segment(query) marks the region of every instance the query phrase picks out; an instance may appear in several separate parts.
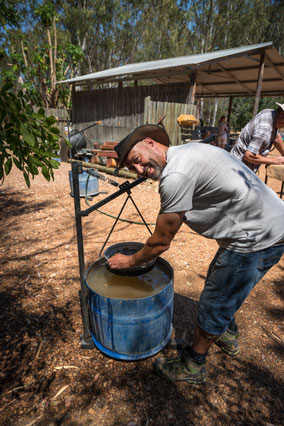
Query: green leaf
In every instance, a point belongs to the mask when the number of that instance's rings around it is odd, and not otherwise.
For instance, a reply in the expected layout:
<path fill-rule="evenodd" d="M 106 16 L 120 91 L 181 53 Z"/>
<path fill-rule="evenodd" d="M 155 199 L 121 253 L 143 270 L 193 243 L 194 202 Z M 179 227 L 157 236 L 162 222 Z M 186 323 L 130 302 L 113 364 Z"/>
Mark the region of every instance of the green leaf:
<path fill-rule="evenodd" d="M 60 130 L 56 127 L 51 127 L 49 130 L 53 133 L 55 134 L 59 134 L 60 132 Z"/>
<path fill-rule="evenodd" d="M 41 167 L 45 165 L 38 159 L 38 158 L 34 156 L 30 156 L 31 161 L 33 161 L 36 165 Z"/>
<path fill-rule="evenodd" d="M 20 130 L 24 140 L 31 146 L 33 147 L 35 144 L 35 138 L 33 134 L 29 132 L 28 128 L 22 123 L 20 125 Z"/>
<path fill-rule="evenodd" d="M 37 167 L 33 164 L 32 163 L 28 165 L 26 169 L 27 169 L 27 171 L 31 173 L 34 178 L 34 175 L 38 175 L 38 171 Z"/>
<path fill-rule="evenodd" d="M 4 166 L 5 168 L 5 174 L 8 175 L 9 175 L 10 172 L 12 167 L 12 158 L 9 158 L 6 162 Z"/>
<path fill-rule="evenodd" d="M 50 177 L 48 168 L 45 166 L 46 167 L 42 167 L 42 173 L 46 180 L 50 181 Z"/>
<path fill-rule="evenodd" d="M 29 188 L 30 188 L 30 181 L 28 173 L 27 174 L 25 170 L 24 172 L 23 172 L 26 183 Z"/>
<path fill-rule="evenodd" d="M 13 161 L 16 166 L 18 169 L 22 170 L 22 167 L 20 161 L 15 157 L 13 157 Z"/>
<path fill-rule="evenodd" d="M 37 111 L 37 115 L 42 118 L 45 118 L 45 112 L 43 108 L 41 108 Z"/>
<path fill-rule="evenodd" d="M 54 116 L 50 116 L 46 118 L 45 121 L 46 124 L 51 125 L 57 122 L 56 118 Z"/>
<path fill-rule="evenodd" d="M 42 156 L 46 158 L 50 158 L 54 156 L 55 154 L 52 152 L 46 151 L 48 152 L 42 153 Z"/>
<path fill-rule="evenodd" d="M 52 167 L 52 168 L 57 169 L 59 168 L 60 164 L 61 163 L 55 160 L 52 160 L 51 158 L 50 163 Z"/>

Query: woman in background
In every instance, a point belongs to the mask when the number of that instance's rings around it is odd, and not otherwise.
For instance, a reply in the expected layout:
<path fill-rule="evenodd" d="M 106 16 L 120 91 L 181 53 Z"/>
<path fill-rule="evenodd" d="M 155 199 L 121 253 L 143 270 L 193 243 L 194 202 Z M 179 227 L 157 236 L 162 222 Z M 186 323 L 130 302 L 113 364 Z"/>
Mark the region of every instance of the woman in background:
<path fill-rule="evenodd" d="M 228 129 L 227 124 L 225 120 L 225 115 L 223 115 L 220 119 L 218 123 L 218 147 L 224 149 L 226 144 L 227 144 L 227 135 Z"/>

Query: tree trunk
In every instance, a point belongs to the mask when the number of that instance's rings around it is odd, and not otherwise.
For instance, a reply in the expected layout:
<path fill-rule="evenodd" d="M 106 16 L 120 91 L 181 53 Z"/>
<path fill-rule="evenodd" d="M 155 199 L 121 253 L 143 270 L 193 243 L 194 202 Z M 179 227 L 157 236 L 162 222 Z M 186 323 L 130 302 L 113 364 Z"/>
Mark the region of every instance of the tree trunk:
<path fill-rule="evenodd" d="M 215 127 L 216 115 L 217 115 L 218 105 L 219 101 L 218 98 L 215 98 L 214 111 L 212 121 L 212 127 Z"/>
<path fill-rule="evenodd" d="M 200 103 L 200 117 L 203 121 L 204 119 L 204 100 L 205 99 L 201 98 Z"/>

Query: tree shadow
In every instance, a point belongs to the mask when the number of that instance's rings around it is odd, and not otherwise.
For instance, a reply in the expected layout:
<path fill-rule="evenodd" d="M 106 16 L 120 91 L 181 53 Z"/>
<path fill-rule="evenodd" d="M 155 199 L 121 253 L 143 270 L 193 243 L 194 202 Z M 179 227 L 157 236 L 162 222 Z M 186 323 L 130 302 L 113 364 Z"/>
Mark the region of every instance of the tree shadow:
<path fill-rule="evenodd" d="M 67 241 L 60 242 L 54 247 L 47 249 L 32 250 L 34 246 L 41 243 L 41 239 L 31 235 L 26 239 L 22 238 L 13 243 L 11 241 L 11 232 L 25 227 L 25 215 L 47 209 L 54 201 L 31 203 L 27 197 L 23 202 L 23 194 L 19 192 L 7 192 L 0 190 L 0 206 L 3 213 L 1 218 L 0 229 L 2 254 L 0 278 L 1 282 L 0 305 L 0 346 L 1 356 L 0 363 L 1 367 L 0 382 L 3 393 L 14 387 L 24 387 L 32 392 L 36 383 L 43 382 L 40 372 L 46 367 L 48 360 L 44 355 L 50 345 L 60 345 L 62 341 L 67 341 L 75 330 L 72 325 L 72 319 L 74 315 L 74 308 L 69 299 L 59 308 L 56 302 L 56 291 L 51 284 L 43 281 L 37 268 L 37 255 L 52 251 L 56 248 L 72 242 L 74 237 Z M 32 248 L 25 254 L 15 255 L 13 248 L 16 244 L 22 247 L 26 246 Z M 49 292 L 51 297 L 44 300 L 42 310 L 38 308 L 37 298 L 43 295 L 42 291 Z M 27 387 L 22 379 L 30 375 L 34 378 Z M 51 382 L 47 380 L 44 386 Z M 36 355 L 40 349 L 40 356 Z M 9 267 L 11 261 L 13 268 Z M 17 223 L 14 222 L 17 217 Z"/>
<path fill-rule="evenodd" d="M 86 410 L 92 407 L 94 412 L 103 410 L 105 406 L 110 406 L 109 396 L 104 389 L 104 383 L 108 382 L 108 388 L 118 396 L 111 406 L 117 420 L 109 424 L 113 426 L 122 426 L 131 420 L 126 414 L 118 411 L 122 403 L 126 409 L 126 413 L 133 413 L 140 419 L 137 425 L 147 425 L 151 422 L 156 425 L 178 425 L 183 426 L 201 424 L 281 424 L 281 399 L 283 395 L 283 383 L 274 371 L 265 366 L 241 356 L 233 359 L 224 354 L 219 348 L 214 347 L 207 361 L 208 380 L 205 384 L 200 386 L 190 385 L 184 382 L 175 383 L 166 381 L 156 375 L 152 368 L 152 363 L 158 356 L 176 356 L 178 352 L 166 348 L 152 359 L 134 362 L 124 362 L 113 360 L 101 355 L 97 349 L 91 351 L 97 355 L 97 362 L 102 365 L 102 370 L 98 369 L 80 375 L 73 390 L 74 394 L 80 395 L 78 410 Z M 196 326 L 197 302 L 179 294 L 175 294 L 174 319 L 175 335 L 182 337 L 186 329 L 190 339 Z M 60 420 L 64 419 L 69 412 L 65 409 L 61 415 Z M 111 363 L 112 368 L 106 368 L 107 361 Z M 103 377 L 98 379 L 98 370 Z M 38 424 L 44 425 L 47 418 Z M 52 418 L 52 410 L 49 417 Z"/>
<path fill-rule="evenodd" d="M 76 412 L 88 412 L 91 406 L 95 413 L 110 405 L 116 419 L 109 425 L 120 426 L 127 424 L 127 413 L 133 413 L 140 419 L 138 424 L 142 426 L 147 424 L 181 426 L 201 424 L 261 424 L 266 423 L 281 424 L 281 399 L 283 395 L 283 385 L 280 378 L 265 365 L 260 366 L 252 360 L 248 360 L 240 355 L 237 359 L 232 359 L 221 352 L 219 348 L 214 348 L 207 361 L 208 380 L 206 384 L 199 386 L 190 385 L 184 382 L 176 383 L 168 382 L 157 376 L 151 367 L 155 358 L 161 356 L 177 356 L 177 351 L 165 348 L 161 353 L 150 359 L 136 362 L 121 362 L 107 358 L 96 349 L 83 352 L 95 356 L 94 368 L 80 372 L 72 384 L 72 397 L 76 402 Z M 41 357 L 36 357 L 42 339 L 52 346 L 78 337 L 75 330 L 72 326 L 73 308 L 70 300 L 59 308 L 51 302 L 48 311 L 41 314 L 28 313 L 20 304 L 25 289 L 16 288 L 10 293 L 3 291 L 0 297 L 0 309 L 6 320 L 1 326 L 2 369 L 1 384 L 3 392 L 17 386 L 25 387 L 25 391 L 45 395 L 55 379 L 55 373 L 51 371 L 43 378 L 40 372 L 47 367 L 49 352 L 45 353 L 45 346 L 42 347 Z M 176 336 L 183 338 L 186 329 L 186 340 L 191 340 L 196 324 L 198 302 L 176 293 L 175 297 L 173 322 Z M 62 401 L 55 412 L 54 407 L 49 406 L 37 424 L 44 426 L 51 420 L 57 424 L 69 424 L 68 419 L 74 411 L 74 407 L 67 409 Z M 33 378 L 31 384 L 27 386 L 21 378 L 29 376 Z M 117 396 L 111 405 L 109 398 L 109 390 Z M 118 411 L 122 403 L 127 408 L 125 413 Z M 32 339 L 37 344 L 31 348 Z M 89 421 L 95 421 L 96 417 L 90 417 Z M 18 396 L 16 390 L 12 396 Z M 107 362 L 111 363 L 107 369 Z"/>
<path fill-rule="evenodd" d="M 126 426 L 134 412 L 139 419 L 138 424 L 142 426 L 150 424 L 175 426 L 205 424 L 281 424 L 281 399 L 283 399 L 283 385 L 281 379 L 273 369 L 241 354 L 235 360 L 228 357 L 217 347 L 212 348 L 207 361 L 208 380 L 206 384 L 201 386 L 192 386 L 182 382 L 178 383 L 167 382 L 154 373 L 152 363 L 156 357 L 177 355 L 177 351 L 165 348 L 161 353 L 150 359 L 136 362 L 126 362 L 112 361 L 103 355 L 96 349 L 88 351 L 74 351 L 75 355 L 90 354 L 94 357 L 94 362 L 88 364 L 89 368 L 81 371 L 82 361 L 79 357 L 75 361 L 80 367 L 76 376 L 69 377 L 63 372 L 56 376 L 52 367 L 52 357 L 56 351 L 63 354 L 60 360 L 65 363 L 71 350 L 80 339 L 73 321 L 79 310 L 73 295 L 59 306 L 56 302 L 56 293 L 52 285 L 44 283 L 46 292 L 50 292 L 50 297 L 45 299 L 42 311 L 34 309 L 32 301 L 40 295 L 42 284 L 37 278 L 34 258 L 36 254 L 55 249 L 39 250 L 26 256 L 17 256 L 18 260 L 29 260 L 29 264 L 2 272 L 2 291 L 0 295 L 1 370 L 0 385 L 4 394 L 17 387 L 22 387 L 8 395 L 17 398 L 24 389 L 28 394 L 31 406 L 42 403 L 56 379 L 59 389 L 68 382 L 74 403 L 70 408 L 66 408 L 63 399 L 56 408 L 51 405 L 47 407 L 43 416 L 36 424 L 44 426 L 51 421 L 59 425 L 64 424 L 70 416 L 93 408 L 95 414 L 93 419 L 90 415 L 89 424 L 97 419 L 97 424 L 101 424 L 101 419 L 95 417 L 96 413 L 108 406 L 114 412 L 115 422 L 107 422 L 112 426 Z M 176 336 L 191 341 L 196 324 L 198 302 L 177 293 L 175 294 L 173 323 Z M 282 314 L 278 308 L 267 310 L 274 320 L 282 320 Z M 273 345 L 267 345 L 276 357 L 280 356 L 281 345 L 276 341 Z M 280 279 L 273 284 L 274 292 L 283 299 Z M 35 202 L 29 208 L 46 208 Z M 20 206 L 24 216 L 28 202 Z M 74 278 L 67 276 L 64 283 L 65 286 Z M 120 412 L 121 402 L 125 408 L 125 412 Z M 34 282 L 31 289 L 27 277 Z M 28 296 L 32 305 L 25 305 Z M 56 248 L 69 242 L 59 242 Z M 5 233 L 5 226 L 1 223 L 0 227 Z M 110 402 L 110 392 L 115 398 Z M 13 209 L 19 209 L 15 201 Z M 3 240 L 8 247 L 9 242 Z"/>
<path fill-rule="evenodd" d="M 21 198 L 22 195 L 21 192 L 11 192 L 0 190 L 0 207 L 4 214 L 1 219 L 1 224 L 10 217 L 22 216 L 36 211 L 37 212 L 46 208 L 52 204 L 52 202 L 48 201 L 41 202 L 30 204 L 28 198 L 25 202 Z"/>

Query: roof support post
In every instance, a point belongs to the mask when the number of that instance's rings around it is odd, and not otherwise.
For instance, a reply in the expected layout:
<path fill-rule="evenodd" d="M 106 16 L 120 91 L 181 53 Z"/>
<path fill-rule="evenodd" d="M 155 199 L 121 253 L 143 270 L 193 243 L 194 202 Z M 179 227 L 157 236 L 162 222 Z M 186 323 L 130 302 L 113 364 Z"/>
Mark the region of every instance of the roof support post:
<path fill-rule="evenodd" d="M 77 117 L 76 118 L 77 112 L 77 103 L 75 98 L 76 92 L 76 88 L 75 84 L 72 84 L 71 87 L 71 97 L 72 113 L 72 117 L 70 114 L 70 119 L 72 124 L 73 123 Z M 70 99 L 69 100 L 70 102 Z M 69 127 L 69 124 L 68 125 Z M 69 129 L 68 130 L 69 132 Z"/>
<path fill-rule="evenodd" d="M 254 108 L 253 112 L 253 116 L 255 116 L 257 114 L 258 110 L 261 92 L 263 77 L 264 71 L 264 67 L 265 51 L 261 53 L 260 60 L 258 76 L 257 88 L 256 93 Z"/>
<path fill-rule="evenodd" d="M 196 115 L 196 119 L 199 120 L 200 114 L 200 107 L 201 99 L 199 98 L 198 97 L 197 102 L 196 106 L 197 104 Z"/>
<path fill-rule="evenodd" d="M 195 71 L 190 74 L 190 89 L 188 94 L 186 98 L 186 103 L 189 104 L 193 104 L 195 99 L 196 85 L 196 76 L 197 72 Z"/>
<path fill-rule="evenodd" d="M 229 99 L 228 111 L 227 116 L 227 121 L 228 125 L 230 124 L 231 114 L 232 108 L 233 96 L 230 96 Z"/>

